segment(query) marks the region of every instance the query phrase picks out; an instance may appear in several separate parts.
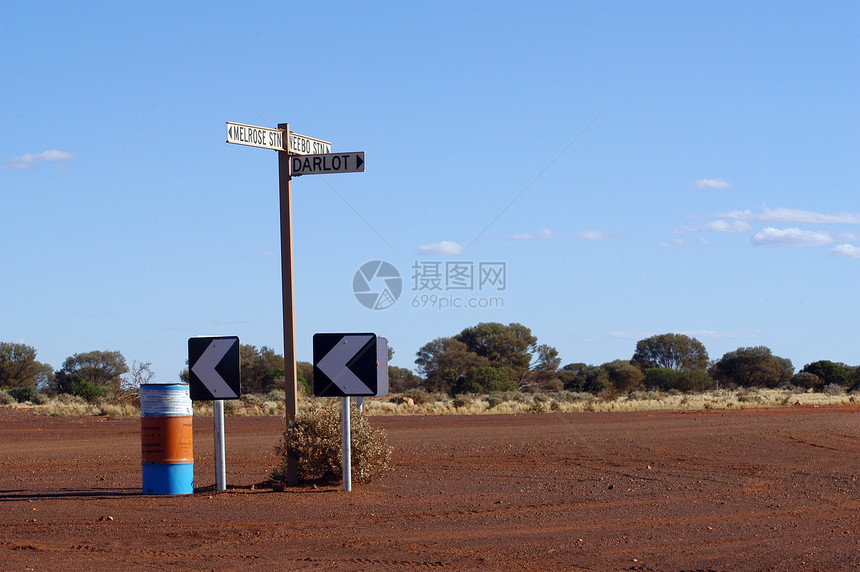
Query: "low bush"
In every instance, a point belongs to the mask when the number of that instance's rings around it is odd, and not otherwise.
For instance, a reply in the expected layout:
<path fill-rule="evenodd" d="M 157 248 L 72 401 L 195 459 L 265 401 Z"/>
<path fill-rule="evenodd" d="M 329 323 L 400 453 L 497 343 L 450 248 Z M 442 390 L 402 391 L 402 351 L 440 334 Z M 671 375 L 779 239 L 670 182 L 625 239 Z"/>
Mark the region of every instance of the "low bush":
<path fill-rule="evenodd" d="M 264 401 L 279 402 L 285 401 L 286 395 L 285 390 L 281 389 L 273 389 L 268 392 L 265 396 Z"/>
<path fill-rule="evenodd" d="M 276 453 L 281 459 L 280 465 L 274 469 L 271 476 L 274 481 L 287 482 L 287 460 L 290 453 L 296 455 L 298 480 L 302 483 L 316 482 L 329 484 L 342 480 L 342 451 L 340 407 L 340 400 L 313 400 L 299 413 L 295 422 L 285 430 L 281 443 L 276 447 Z M 366 483 L 390 470 L 392 449 L 387 443 L 387 437 L 382 429 L 374 428 L 356 406 L 351 405 L 351 438 L 352 482 Z"/>
<path fill-rule="evenodd" d="M 36 389 L 32 387 L 14 387 L 7 390 L 7 393 L 19 403 L 30 402 L 36 404 L 42 402 L 42 397 Z"/>
<path fill-rule="evenodd" d="M 76 380 L 69 384 L 67 393 L 83 398 L 87 402 L 91 403 L 104 396 L 104 390 L 94 383 L 87 381 L 80 381 Z"/>
<path fill-rule="evenodd" d="M 413 388 L 404 392 L 403 395 L 405 397 L 411 398 L 416 405 L 424 405 L 430 403 L 435 400 L 434 396 L 425 390 L 420 388 Z"/>
<path fill-rule="evenodd" d="M 845 395 L 846 393 L 846 387 L 837 383 L 830 383 L 823 388 L 823 394 L 832 396 Z"/>

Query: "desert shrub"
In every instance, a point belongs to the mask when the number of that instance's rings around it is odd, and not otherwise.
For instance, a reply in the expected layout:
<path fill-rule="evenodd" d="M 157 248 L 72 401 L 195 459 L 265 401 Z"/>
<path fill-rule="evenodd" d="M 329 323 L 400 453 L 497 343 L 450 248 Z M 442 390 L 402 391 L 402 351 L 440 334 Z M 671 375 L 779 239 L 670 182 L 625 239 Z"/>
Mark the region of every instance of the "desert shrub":
<path fill-rule="evenodd" d="M 332 400 L 327 403 L 314 399 L 305 409 L 300 411 L 295 422 L 285 430 L 281 443 L 276 447 L 276 453 L 282 460 L 280 465 L 274 469 L 271 476 L 275 481 L 287 482 L 287 454 L 292 453 L 296 456 L 298 480 L 304 483 L 312 482 L 333 483 L 342 480 L 342 453 L 340 400 Z M 366 483 L 390 470 L 392 449 L 387 443 L 387 437 L 382 429 L 374 428 L 355 405 L 351 405 L 351 438 L 352 480 L 358 483 Z"/>
<path fill-rule="evenodd" d="M 661 393 L 657 391 L 633 391 L 627 395 L 629 401 L 646 401 L 644 400 L 655 401 L 661 399 Z"/>
<path fill-rule="evenodd" d="M 37 404 L 43 401 L 38 391 L 32 387 L 22 387 L 14 387 L 7 390 L 8 394 L 19 403 L 23 403 L 28 401 L 32 403 Z"/>
<path fill-rule="evenodd" d="M 253 406 L 257 405 L 261 405 L 264 401 L 264 396 L 260 394 L 250 393 L 246 393 L 241 396 L 240 401 L 245 405 Z"/>
<path fill-rule="evenodd" d="M 823 388 L 823 393 L 830 396 L 843 395 L 846 393 L 846 387 L 838 383 L 830 383 Z"/>
<path fill-rule="evenodd" d="M 790 383 L 794 386 L 799 388 L 820 390 L 823 386 L 821 379 L 816 374 L 805 371 L 800 371 L 791 378 Z"/>
<path fill-rule="evenodd" d="M 849 388 L 853 385 L 851 368 L 842 363 L 826 360 L 822 360 L 805 365 L 801 372 L 807 372 L 818 376 L 821 380 L 822 387 L 832 384 L 838 384 Z"/>
<path fill-rule="evenodd" d="M 425 390 L 421 388 L 413 388 L 404 392 L 403 395 L 405 397 L 411 398 L 416 405 L 422 405 L 430 403 L 434 401 L 434 397 L 430 393 Z"/>
<path fill-rule="evenodd" d="M 84 380 L 75 380 L 70 383 L 67 388 L 67 393 L 83 398 L 87 402 L 91 403 L 104 396 L 104 389 L 92 382 Z"/>
<path fill-rule="evenodd" d="M 497 394 L 493 394 L 487 396 L 486 400 L 488 405 L 488 408 L 492 409 L 492 408 L 497 406 L 503 402 L 504 400 L 502 396 Z"/>
<path fill-rule="evenodd" d="M 286 400 L 286 394 L 285 390 L 281 389 L 273 389 L 268 392 L 265 397 L 264 401 L 283 402 Z"/>
<path fill-rule="evenodd" d="M 15 398 L 11 396 L 7 390 L 0 390 L 0 406 L 10 405 L 16 402 Z"/>
<path fill-rule="evenodd" d="M 243 416 L 247 414 L 246 409 L 248 407 L 244 401 L 244 395 L 243 398 L 237 399 L 227 399 L 223 400 L 224 404 L 224 413 L 228 416 Z"/>
<path fill-rule="evenodd" d="M 516 382 L 510 379 L 508 375 L 502 370 L 498 368 L 487 366 L 473 367 L 462 377 L 455 383 L 454 390 L 454 394 L 469 393 L 487 393 L 507 391 L 516 391 L 518 387 Z"/>
<path fill-rule="evenodd" d="M 739 403 L 761 403 L 763 400 L 762 396 L 758 390 L 758 388 L 746 388 L 737 391 L 736 398 Z"/>
<path fill-rule="evenodd" d="M 713 381 L 704 369 L 696 369 L 688 371 L 684 371 L 667 368 L 650 368 L 645 371 L 645 384 L 648 388 L 666 391 L 670 390 L 689 391 L 703 391 L 713 387 Z"/>
<path fill-rule="evenodd" d="M 587 392 L 577 392 L 565 390 L 554 396 L 556 400 L 563 403 L 577 403 L 590 400 L 594 398 L 594 395 Z"/>

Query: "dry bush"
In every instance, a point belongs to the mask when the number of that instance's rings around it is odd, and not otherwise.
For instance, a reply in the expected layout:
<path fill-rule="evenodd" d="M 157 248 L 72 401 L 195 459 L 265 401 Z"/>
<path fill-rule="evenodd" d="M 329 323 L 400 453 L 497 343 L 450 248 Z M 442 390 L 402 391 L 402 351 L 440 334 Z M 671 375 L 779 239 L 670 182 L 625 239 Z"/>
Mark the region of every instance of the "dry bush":
<path fill-rule="evenodd" d="M 339 400 L 312 400 L 300 411 L 295 422 L 285 430 L 282 441 L 275 449 L 282 462 L 272 473 L 273 480 L 287 482 L 287 457 L 290 452 L 296 456 L 299 482 L 333 483 L 342 479 L 342 438 L 341 405 Z M 352 480 L 358 483 L 366 483 L 390 470 L 392 448 L 388 445 L 385 432 L 381 429 L 372 427 L 366 417 L 352 403 L 350 414 Z"/>
<path fill-rule="evenodd" d="M 13 403 L 17 403 L 17 400 L 10 395 L 6 390 L 0 390 L 0 406 L 12 405 Z"/>
<path fill-rule="evenodd" d="M 425 390 L 420 388 L 413 388 L 404 392 L 403 395 L 405 397 L 411 398 L 415 405 L 424 405 L 430 403 L 435 400 L 435 397 Z"/>
<path fill-rule="evenodd" d="M 846 394 L 846 388 L 842 385 L 835 383 L 831 383 L 823 388 L 822 392 L 827 395 L 832 396 L 838 396 Z"/>

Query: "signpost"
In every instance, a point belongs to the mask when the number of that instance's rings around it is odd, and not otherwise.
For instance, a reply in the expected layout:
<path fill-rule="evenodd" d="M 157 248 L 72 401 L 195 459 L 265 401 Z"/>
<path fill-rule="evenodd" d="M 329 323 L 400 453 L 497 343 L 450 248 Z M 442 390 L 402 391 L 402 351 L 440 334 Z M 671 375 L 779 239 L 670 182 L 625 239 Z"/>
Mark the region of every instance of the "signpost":
<path fill-rule="evenodd" d="M 351 153 L 321 154 L 296 156 L 291 157 L 290 163 L 292 176 L 298 176 L 310 174 L 323 174 L 364 172 L 365 168 L 364 152 L 355 152 Z"/>
<path fill-rule="evenodd" d="M 291 157 L 308 155 L 324 157 L 331 154 L 331 142 L 291 132 L 288 123 L 279 124 L 277 129 L 227 122 L 227 142 L 278 150 L 279 197 L 281 237 L 281 259 L 286 404 L 286 421 L 288 426 L 295 422 L 297 410 L 297 388 L 293 280 L 291 198 Z M 339 167 L 333 170 L 333 158 L 326 163 L 320 158 L 320 171 L 316 172 L 314 158 L 310 160 L 308 170 L 300 174 L 319 174 L 339 172 L 364 172 L 364 152 L 340 154 Z M 291 454 L 287 460 L 287 478 L 289 485 L 298 484 L 297 459 Z M 330 166 L 329 170 L 322 169 L 324 164 Z"/>
<path fill-rule="evenodd" d="M 387 360 L 388 347 L 386 338 L 379 338 L 373 333 L 318 333 L 313 336 L 314 395 L 318 397 L 328 397 L 333 396 L 342 398 L 342 456 L 343 490 L 347 492 L 351 491 L 351 437 L 350 400 L 352 396 L 377 396 L 381 387 L 384 391 L 382 395 L 388 394 Z"/>
<path fill-rule="evenodd" d="M 223 400 L 228 399 L 238 399 L 241 394 L 239 338 L 234 336 L 192 337 L 188 340 L 189 358 L 189 385 L 191 400 L 213 401 L 216 483 L 216 490 L 220 492 L 226 490 L 225 434 Z"/>

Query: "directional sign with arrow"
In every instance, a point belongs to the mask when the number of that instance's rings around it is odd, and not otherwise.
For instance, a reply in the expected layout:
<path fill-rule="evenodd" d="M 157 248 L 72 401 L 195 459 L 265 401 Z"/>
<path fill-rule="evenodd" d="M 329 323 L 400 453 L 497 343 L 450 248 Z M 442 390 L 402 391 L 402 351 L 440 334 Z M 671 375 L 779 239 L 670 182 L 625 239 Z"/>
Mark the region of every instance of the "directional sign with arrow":
<path fill-rule="evenodd" d="M 239 399 L 241 394 L 239 344 L 239 338 L 234 336 L 219 336 L 217 337 L 197 337 L 188 339 L 189 355 L 189 371 L 190 395 L 192 400 L 210 400 Z"/>
<path fill-rule="evenodd" d="M 350 152 L 348 153 L 338 153 L 291 156 L 290 161 L 290 173 L 292 177 L 311 174 L 353 173 L 365 171 L 365 152 Z"/>
<path fill-rule="evenodd" d="M 321 397 L 376 396 L 378 383 L 377 364 L 377 336 L 371 333 L 341 333 L 337 334 L 320 333 L 313 335 L 314 377 L 314 396 Z"/>

